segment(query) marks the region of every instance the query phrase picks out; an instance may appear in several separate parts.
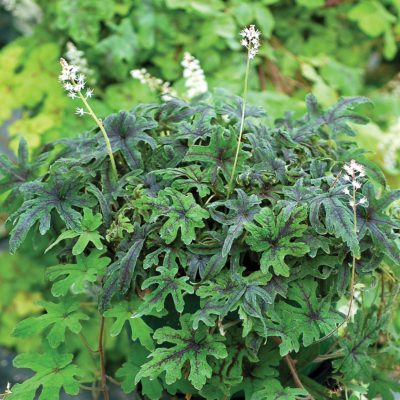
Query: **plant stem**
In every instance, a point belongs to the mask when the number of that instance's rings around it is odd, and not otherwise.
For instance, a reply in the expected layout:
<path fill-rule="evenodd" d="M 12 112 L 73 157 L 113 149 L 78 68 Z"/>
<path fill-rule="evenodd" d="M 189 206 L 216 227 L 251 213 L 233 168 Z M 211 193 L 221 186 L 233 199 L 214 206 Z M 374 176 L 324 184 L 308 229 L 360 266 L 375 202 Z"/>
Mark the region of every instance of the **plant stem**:
<path fill-rule="evenodd" d="M 351 281 L 350 285 L 351 289 L 351 294 L 349 308 L 346 320 L 348 320 L 351 314 L 354 299 L 355 291 L 355 287 L 354 289 L 355 284 L 356 262 L 356 258 L 353 253 L 352 260 L 352 264 Z M 354 185 L 353 184 L 352 197 L 353 221 L 354 225 L 354 234 L 357 238 L 357 223 L 356 202 L 356 189 Z M 355 180 L 355 173 L 353 170 L 352 177 L 354 183 Z"/>
<path fill-rule="evenodd" d="M 84 104 L 90 115 L 98 126 L 103 135 L 105 143 L 106 143 L 107 150 L 110 160 L 113 172 L 114 173 L 116 178 L 118 178 L 118 174 L 114 157 L 113 152 L 109 138 L 102 123 L 96 115 L 84 96 L 83 96 L 81 92 L 79 90 L 78 94 L 80 98 Z"/>
<path fill-rule="evenodd" d="M 78 335 L 84 345 L 91 355 L 94 355 L 92 354 L 97 353 L 97 350 L 93 350 L 90 346 L 87 340 L 83 334 L 82 333 L 78 333 L 80 334 Z"/>
<path fill-rule="evenodd" d="M 384 275 L 385 274 L 381 273 L 381 286 L 380 301 L 377 315 L 379 320 L 380 320 L 382 313 L 383 310 L 385 306 L 385 284 Z"/>
<path fill-rule="evenodd" d="M 327 360 L 343 357 L 343 355 L 344 355 L 342 350 L 335 351 L 337 352 L 322 355 L 317 357 L 313 360 L 313 363 L 318 363 L 323 362 Z"/>
<path fill-rule="evenodd" d="M 284 357 L 284 358 L 287 365 L 289 369 L 296 387 L 306 390 L 299 377 L 296 369 L 295 362 L 292 357 L 288 354 Z M 278 337 L 273 336 L 272 338 L 277 345 L 281 344 L 281 339 Z M 310 395 L 308 399 L 313 399 Z"/>
<path fill-rule="evenodd" d="M 118 386 L 121 386 L 121 382 L 117 380 L 112 377 L 107 375 L 106 377 L 109 381 Z"/>
<path fill-rule="evenodd" d="M 250 58 L 248 53 L 246 67 L 244 85 L 243 96 L 242 109 L 240 126 L 237 146 L 235 156 L 234 162 L 230 179 L 227 192 L 227 197 L 229 197 L 232 192 L 234 179 L 237 166 L 240 147 L 242 139 L 244 125 L 245 113 L 247 99 L 248 79 L 250 62 Z"/>
<path fill-rule="evenodd" d="M 101 317 L 100 330 L 98 347 L 98 351 L 100 355 L 101 380 L 101 385 L 100 387 L 103 394 L 103 396 L 104 400 L 109 400 L 109 397 L 107 385 L 107 378 L 105 366 L 104 342 L 104 335 L 105 319 L 103 316 Z"/>
<path fill-rule="evenodd" d="M 305 389 L 304 385 L 302 383 L 297 373 L 297 372 L 294 361 L 291 357 L 290 355 L 286 355 L 285 358 L 285 360 L 288 366 L 292 376 L 295 384 L 298 388 Z"/>

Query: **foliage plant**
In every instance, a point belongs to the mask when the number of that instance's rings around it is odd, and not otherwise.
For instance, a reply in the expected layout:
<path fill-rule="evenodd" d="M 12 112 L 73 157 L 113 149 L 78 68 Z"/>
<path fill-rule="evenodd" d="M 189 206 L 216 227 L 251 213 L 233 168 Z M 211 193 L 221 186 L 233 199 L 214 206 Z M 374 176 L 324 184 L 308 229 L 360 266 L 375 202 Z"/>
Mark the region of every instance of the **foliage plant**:
<path fill-rule="evenodd" d="M 14 360 L 15 367 L 32 369 L 34 376 L 9 388 L 3 396 L 9 400 L 31 400 L 39 392 L 39 400 L 55 400 L 62 390 L 73 396 L 86 389 L 107 400 L 109 384 L 119 384 L 123 391 L 144 399 L 178 398 L 193 399 L 312 399 L 375 397 L 394 399 L 391 390 L 400 390 L 391 372 L 399 361 L 396 332 L 391 326 L 399 276 L 399 223 L 393 203 L 400 199 L 400 191 L 391 191 L 378 167 L 365 157 L 365 152 L 352 141 L 354 125 L 368 122 L 352 108 L 369 101 L 363 97 L 345 97 L 326 111 L 322 110 L 313 94 L 306 97 L 307 112 L 297 119 L 291 112 L 271 125 L 263 109 L 246 103 L 244 99 L 221 90 L 198 96 L 189 101 L 170 96 L 160 103 L 140 104 L 131 109 L 110 114 L 100 121 L 89 104 L 91 89 L 83 93 L 85 79 L 63 59 L 62 80 L 71 97 L 79 97 L 87 109 L 78 108 L 77 114 L 90 116 L 96 124 L 80 136 L 52 141 L 29 157 L 26 140 L 21 140 L 16 160 L 1 156 L 2 189 L 11 208 L 10 250 L 13 254 L 25 240 L 33 244 L 47 242 L 44 248 L 57 261 L 44 269 L 52 295 L 37 302 L 40 312 L 19 322 L 14 329 L 15 338 L 42 338 L 41 350 L 21 353 Z M 250 60 L 258 52 L 258 33 L 251 27 L 244 31 L 242 44 L 248 48 L 245 94 Z"/>

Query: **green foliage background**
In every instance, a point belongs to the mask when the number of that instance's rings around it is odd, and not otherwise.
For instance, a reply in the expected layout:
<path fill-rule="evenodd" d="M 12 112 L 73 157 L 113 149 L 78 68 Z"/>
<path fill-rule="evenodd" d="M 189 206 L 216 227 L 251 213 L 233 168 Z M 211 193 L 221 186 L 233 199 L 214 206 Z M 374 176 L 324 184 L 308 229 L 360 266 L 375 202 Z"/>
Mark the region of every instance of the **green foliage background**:
<path fill-rule="evenodd" d="M 385 150 L 380 145 L 399 117 L 400 78 L 397 84 L 400 30 L 400 1 L 396 0 L 225 0 L 38 0 L 44 16 L 42 22 L 34 28 L 32 34 L 17 36 L 14 28 L 18 19 L 3 10 L 0 21 L 7 20 L 6 29 L 1 32 L 3 46 L 0 51 L 0 125 L 7 124 L 9 137 L 1 136 L 2 145 L 15 148 L 20 135 L 24 135 L 31 147 L 38 147 L 50 140 L 73 136 L 89 127 L 90 121 L 73 116 L 76 105 L 66 95 L 58 81 L 59 57 L 65 54 L 67 41 L 72 41 L 84 53 L 92 70 L 96 97 L 92 104 L 100 117 L 121 109 L 127 109 L 140 102 L 159 101 L 152 92 L 129 76 L 130 69 L 145 67 L 154 75 L 170 82 L 178 89 L 183 88 L 182 70 L 180 64 L 184 52 L 188 51 L 200 60 L 211 88 L 222 87 L 241 94 L 245 64 L 238 33 L 244 25 L 255 23 L 263 35 L 262 49 L 252 67 L 250 82 L 250 102 L 266 109 L 271 120 L 281 116 L 286 109 L 303 112 L 305 94 L 312 91 L 324 106 L 332 105 L 341 95 L 367 95 L 376 104 L 373 110 L 368 109 L 372 122 L 361 130 L 358 141 L 371 151 L 370 157 L 382 165 L 392 186 L 399 187 L 398 164 L 388 166 L 384 164 Z M 45 298 L 48 288 L 43 276 L 43 264 L 52 265 L 53 259 L 43 257 L 44 244 L 27 242 L 15 257 L 2 254 L 0 310 L 0 346 L 15 347 L 20 351 L 34 350 L 38 343 L 36 339 L 20 341 L 10 335 L 17 321 L 39 309 L 33 302 Z M 3 227 L 2 236 L 7 237 Z"/>
<path fill-rule="evenodd" d="M 59 71 L 58 58 L 65 53 L 66 42 L 70 40 L 83 51 L 95 73 L 97 97 L 101 102 L 95 107 L 99 114 L 104 114 L 153 98 L 148 89 L 133 81 L 129 74 L 131 68 L 146 67 L 153 75 L 172 82 L 177 88 L 182 85 L 181 61 L 184 51 L 188 51 L 200 60 L 211 87 L 225 87 L 237 93 L 241 92 L 244 70 L 243 54 L 238 39 L 238 33 L 245 24 L 256 23 L 263 35 L 262 53 L 253 66 L 255 70 L 251 79 L 252 101 L 266 108 L 271 118 L 279 117 L 287 109 L 303 110 L 305 93 L 312 91 L 325 106 L 330 106 L 341 95 L 368 95 L 376 102 L 372 118 L 375 123 L 373 135 L 365 133 L 363 142 L 372 150 L 376 150 L 380 137 L 399 116 L 398 97 L 389 83 L 397 74 L 396 60 L 398 49 L 400 3 L 396 0 L 365 0 L 361 1 L 335 0 L 262 0 L 258 1 L 186 0 L 104 0 L 100 2 L 89 0 L 43 0 L 38 2 L 44 13 L 42 23 L 35 27 L 32 35 L 18 38 L 3 48 L 0 54 L 0 90 L 7 98 L 0 111 L 0 123 L 6 123 L 17 109 L 22 111 L 22 118 L 11 124 L 10 133 L 13 138 L 22 133 L 29 139 L 30 145 L 37 146 L 49 139 L 71 136 L 84 129 L 82 120 L 71 117 L 75 105 L 64 94 L 56 78 Z M 394 176 L 398 171 L 392 169 L 388 171 Z"/>

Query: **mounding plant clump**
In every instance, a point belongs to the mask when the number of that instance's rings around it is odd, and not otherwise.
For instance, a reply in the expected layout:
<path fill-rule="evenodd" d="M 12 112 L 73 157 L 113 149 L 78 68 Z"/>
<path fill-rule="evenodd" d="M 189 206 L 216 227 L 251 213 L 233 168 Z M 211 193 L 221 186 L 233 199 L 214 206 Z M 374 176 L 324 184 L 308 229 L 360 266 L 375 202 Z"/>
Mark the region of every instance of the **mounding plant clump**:
<path fill-rule="evenodd" d="M 399 389 L 390 372 L 400 360 L 391 326 L 399 269 L 399 223 L 392 204 L 400 198 L 400 191 L 390 191 L 381 172 L 347 136 L 355 136 L 350 124 L 367 122 L 351 108 L 368 101 L 361 97 L 345 97 L 325 112 L 320 109 L 314 96 L 306 97 L 308 112 L 299 119 L 288 113 L 271 127 L 263 110 L 246 104 L 241 98 L 220 91 L 197 97 L 189 103 L 172 96 L 160 104 L 145 104 L 95 120 L 97 127 L 74 139 L 66 139 L 51 143 L 29 161 L 26 143 L 21 141 L 17 162 L 1 157 L 2 189 L 11 190 L 7 202 L 12 203 L 10 248 L 13 253 L 26 238 L 34 244 L 39 234 L 48 237 L 47 251 L 57 255 L 58 263 L 45 270 L 53 297 L 40 302 L 43 312 L 20 322 L 13 333 L 18 337 L 43 336 L 43 352 L 19 354 L 13 363 L 19 368 L 30 368 L 36 373 L 25 382 L 12 386 L 5 395 L 9 400 L 32 400 L 40 387 L 39 400 L 57 400 L 61 389 L 74 396 L 86 388 L 109 399 L 108 385 L 119 384 L 126 393 L 134 392 L 137 398 L 157 400 L 163 398 L 200 399 L 324 399 L 393 398 L 391 390 Z M 69 82 L 68 90 L 87 102 L 89 96 L 82 94 L 84 83 L 65 62 L 63 80 Z M 78 114 L 95 116 L 89 105 Z"/>

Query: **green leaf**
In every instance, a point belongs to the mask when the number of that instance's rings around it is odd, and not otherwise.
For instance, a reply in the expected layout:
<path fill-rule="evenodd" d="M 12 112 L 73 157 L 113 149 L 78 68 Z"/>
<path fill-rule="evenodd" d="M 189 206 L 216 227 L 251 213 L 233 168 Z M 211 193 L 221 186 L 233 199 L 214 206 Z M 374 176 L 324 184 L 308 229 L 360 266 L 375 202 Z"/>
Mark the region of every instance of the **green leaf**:
<path fill-rule="evenodd" d="M 153 285 L 157 285 L 157 287 L 144 297 L 143 301 L 139 308 L 132 316 L 133 319 L 144 315 L 148 315 L 155 309 L 158 313 L 164 309 L 164 304 L 167 296 L 171 295 L 175 305 L 175 309 L 179 312 L 183 312 L 184 306 L 183 293 L 193 294 L 194 290 L 193 287 L 187 283 L 189 277 L 184 277 L 176 278 L 176 275 L 179 269 L 175 268 L 170 269 L 163 267 L 158 267 L 157 271 L 159 275 L 146 279 L 142 285 L 142 289 L 146 289 Z"/>
<path fill-rule="evenodd" d="M 354 219 L 352 211 L 350 207 L 348 197 L 343 194 L 343 186 L 338 186 L 324 193 L 315 195 L 310 201 L 310 221 L 315 230 L 320 234 L 325 234 L 325 229 L 320 221 L 323 217 L 325 224 L 326 230 L 337 237 L 341 237 L 347 244 L 355 257 L 360 257 L 360 250 L 358 238 L 354 231 Z M 322 212 L 321 207 L 323 206 L 324 213 Z"/>
<path fill-rule="evenodd" d="M 63 302 L 57 303 L 42 301 L 38 302 L 37 304 L 45 308 L 47 313 L 36 317 L 30 317 L 17 324 L 13 332 L 13 336 L 25 338 L 37 335 L 47 328 L 51 327 L 46 336 L 51 347 L 56 348 L 65 341 L 65 333 L 67 328 L 73 333 L 77 334 L 82 330 L 81 320 L 90 320 L 87 315 L 80 311 L 80 302 L 73 298 L 66 298 Z"/>
<path fill-rule="evenodd" d="M 155 171 L 155 174 L 159 175 L 165 180 L 173 180 L 171 187 L 183 193 L 188 193 L 192 188 L 196 189 L 200 197 L 202 198 L 210 194 L 210 178 L 209 174 L 207 170 L 201 170 L 198 165 L 192 165 L 187 167 L 179 168 L 171 168 Z"/>
<path fill-rule="evenodd" d="M 194 144 L 200 140 L 204 140 L 208 137 L 212 136 L 217 128 L 217 126 L 211 124 L 211 119 L 215 117 L 215 113 L 211 111 L 211 108 L 204 108 L 198 113 L 194 116 L 193 120 L 189 122 L 185 121 L 178 124 L 178 133 L 176 136 L 177 139 L 188 139 Z"/>
<path fill-rule="evenodd" d="M 130 18 L 123 18 L 118 24 L 110 23 L 109 26 L 111 32 L 106 37 L 96 44 L 97 53 L 107 59 L 108 66 L 110 75 L 117 78 L 122 74 L 127 72 L 128 68 L 128 65 L 132 65 L 137 51 L 137 36 Z"/>
<path fill-rule="evenodd" d="M 207 326 L 214 326 L 215 322 L 215 316 L 218 316 L 221 321 L 229 312 L 238 308 L 239 302 L 246 290 L 246 283 L 239 277 L 226 272 L 218 275 L 215 282 L 211 281 L 207 282 L 200 286 L 196 293 L 200 298 L 204 299 L 201 303 L 200 309 L 194 314 L 193 321 L 193 325 L 194 329 L 198 329 L 200 320 Z"/>
<path fill-rule="evenodd" d="M 110 227 L 107 231 L 106 240 L 110 242 L 115 241 L 119 239 L 123 239 L 125 235 L 134 231 L 134 226 L 130 218 L 126 217 L 123 213 L 119 213 L 116 220 L 113 221 Z"/>
<path fill-rule="evenodd" d="M 261 200 L 255 195 L 248 196 L 245 192 L 240 189 L 236 189 L 238 199 L 213 202 L 209 207 L 211 217 L 223 226 L 229 226 L 225 239 L 222 251 L 222 255 L 223 257 L 227 256 L 232 246 L 234 240 L 238 238 L 243 232 L 245 223 L 251 222 L 256 214 L 259 213 Z M 219 207 L 226 207 L 229 211 L 227 215 L 216 209 Z"/>
<path fill-rule="evenodd" d="M 153 150 L 156 146 L 156 141 L 145 132 L 154 128 L 158 125 L 154 120 L 123 111 L 122 111 L 117 114 L 113 114 L 107 117 L 104 122 L 104 126 L 109 138 L 113 152 L 121 151 L 122 154 L 129 167 L 133 170 L 140 168 L 142 159 L 138 144 L 138 143 L 143 142 L 149 144 Z M 99 151 L 106 157 L 108 153 L 103 137 L 99 135 Z"/>
<path fill-rule="evenodd" d="M 136 388 L 135 379 L 142 366 L 146 361 L 149 355 L 149 352 L 139 345 L 133 345 L 128 354 L 127 361 L 116 371 L 116 377 L 122 381 L 121 387 L 124 393 L 130 393 Z M 152 400 L 158 400 L 162 397 L 163 387 L 158 379 L 152 380 L 145 378 L 141 378 L 142 392 L 143 394 Z"/>
<path fill-rule="evenodd" d="M 326 0 L 296 0 L 297 4 L 298 4 L 305 7 L 313 9 L 314 8 L 322 7 L 324 5 L 325 1 Z"/>
<path fill-rule="evenodd" d="M 141 226 L 136 223 L 134 227 L 134 232 L 133 237 L 122 242 L 119 246 L 117 253 L 117 260 L 108 267 L 105 281 L 102 292 L 100 296 L 100 301 L 99 306 L 101 313 L 105 310 L 112 298 L 116 293 L 124 294 L 129 290 L 135 271 L 138 259 L 148 235 L 152 228 L 150 225 L 145 225 Z"/>
<path fill-rule="evenodd" d="M 220 171 L 228 183 L 233 169 L 237 144 L 237 139 L 236 134 L 232 131 L 228 131 L 220 128 L 210 139 L 209 144 L 205 146 L 199 145 L 191 145 L 183 161 L 192 162 L 200 162 L 205 164 L 212 170 L 211 181 L 214 184 Z M 243 151 L 241 145 L 237 165 L 237 173 L 241 172 L 243 167 L 244 161 L 249 157 L 249 153 Z"/>
<path fill-rule="evenodd" d="M 107 257 L 101 257 L 103 253 L 99 251 L 93 251 L 87 256 L 80 254 L 76 259 L 76 264 L 62 264 L 50 267 L 47 269 L 46 274 L 49 280 L 54 282 L 51 291 L 54 297 L 65 296 L 70 289 L 75 294 L 84 293 L 87 289 L 88 285 L 95 282 L 104 275 L 106 268 L 110 263 L 111 259 Z"/>
<path fill-rule="evenodd" d="M 237 124 L 241 120 L 243 108 L 243 100 L 240 96 L 232 95 L 228 92 L 224 90 L 217 89 L 215 93 L 216 101 L 217 105 L 216 106 L 218 114 L 222 115 L 226 115 L 229 119 L 233 119 Z M 265 110 L 263 108 L 250 105 L 246 103 L 245 112 L 245 120 L 248 118 L 260 118 L 266 116 Z M 239 128 L 239 124 L 235 127 Z"/>
<path fill-rule="evenodd" d="M 280 302 L 277 311 L 285 310 L 292 316 L 291 320 L 293 325 L 292 327 L 293 331 L 302 336 L 303 345 L 307 347 L 322 336 L 334 331 L 337 325 L 343 321 L 343 317 L 331 307 L 331 302 L 329 296 L 318 298 L 316 293 L 318 285 L 318 281 L 311 279 L 295 281 L 291 283 L 288 293 L 287 298 L 299 305 L 297 306 L 284 302 Z"/>
<path fill-rule="evenodd" d="M 103 245 L 101 241 L 103 238 L 98 231 L 99 226 L 102 225 L 102 215 L 98 213 L 94 215 L 90 209 L 85 208 L 83 209 L 84 215 L 81 224 L 81 226 L 78 231 L 70 230 L 64 231 L 45 251 L 45 253 L 55 246 L 63 240 L 72 238 L 79 237 L 78 241 L 75 244 L 72 249 L 72 255 L 81 255 L 91 241 L 98 250 L 103 250 Z"/>
<path fill-rule="evenodd" d="M 340 134 L 345 134 L 349 136 L 355 136 L 354 130 L 348 125 L 349 123 L 360 124 L 366 124 L 370 121 L 368 119 L 355 113 L 349 112 L 348 110 L 357 105 L 371 102 L 368 98 L 359 96 L 353 97 L 343 97 L 338 102 L 325 112 L 320 111 L 317 100 L 312 94 L 306 96 L 306 101 L 308 112 L 308 123 L 304 124 L 295 130 L 294 140 L 298 141 L 303 138 L 313 134 L 321 127 L 325 125 L 331 130 L 334 138 Z"/>
<path fill-rule="evenodd" d="M 270 38 L 275 26 L 275 20 L 273 15 L 269 8 L 264 5 L 261 5 L 260 3 L 256 3 L 253 5 L 255 13 L 255 17 L 259 26 L 261 27 L 262 33 L 265 38 Z"/>
<path fill-rule="evenodd" d="M 370 347 L 373 352 L 374 350 L 373 346 L 377 339 L 387 320 L 386 316 L 378 320 L 375 314 L 371 313 L 365 313 L 361 308 L 357 313 L 353 322 L 348 326 L 348 335 L 339 339 L 339 345 L 343 352 L 343 357 L 333 361 L 333 366 L 335 371 L 339 371 L 343 374 L 345 381 L 350 381 L 355 378 L 366 383 L 370 383 L 371 375 L 375 365 L 375 361 L 369 353 Z"/>
<path fill-rule="evenodd" d="M 254 348 L 252 345 L 255 341 L 261 344 L 261 340 L 253 336 L 248 336 L 244 344 L 240 335 L 234 334 L 230 335 L 228 331 L 226 335 L 227 339 L 226 346 L 229 349 L 227 358 L 217 360 L 213 360 L 213 365 L 214 371 L 217 371 L 201 390 L 199 394 L 207 399 L 219 400 L 225 396 L 232 399 L 234 393 L 239 391 L 235 386 L 243 381 L 243 371 L 249 367 L 253 368 L 257 365 L 259 361 L 257 353 L 260 346 L 256 344 Z"/>
<path fill-rule="evenodd" d="M 25 139 L 21 137 L 16 159 L 9 157 L 4 154 L 0 154 L 0 193 L 3 193 L 9 190 L 14 190 L 19 188 L 24 183 L 31 179 L 33 174 L 38 167 L 42 160 L 40 156 L 37 161 L 29 162 L 28 146 Z"/>
<path fill-rule="evenodd" d="M 171 188 L 166 188 L 158 193 L 157 199 L 149 198 L 144 200 L 147 207 L 151 208 L 152 212 L 150 222 L 155 222 L 159 217 L 167 217 L 160 230 L 160 235 L 168 245 L 176 239 L 180 228 L 182 241 L 187 245 L 196 239 L 195 228 L 201 228 L 205 226 L 203 219 L 208 218 L 210 214 L 198 205 L 191 193 L 184 195 L 176 190 Z"/>
<path fill-rule="evenodd" d="M 89 184 L 87 191 L 93 194 L 96 198 L 99 204 L 104 220 L 106 227 L 109 227 L 111 223 L 112 218 L 110 206 L 107 201 L 105 194 L 101 191 L 94 185 L 93 184 Z"/>
<path fill-rule="evenodd" d="M 253 251 L 262 252 L 261 261 L 261 269 L 264 273 L 268 273 L 269 267 L 273 267 L 274 273 L 278 275 L 289 276 L 290 272 L 289 267 L 284 260 L 286 256 L 300 257 L 306 254 L 310 249 L 305 243 L 297 241 L 293 241 L 293 239 L 301 237 L 307 228 L 307 225 L 301 223 L 307 218 L 307 208 L 303 206 L 295 209 L 289 214 L 282 210 L 276 218 L 271 208 L 264 208 L 254 217 L 255 223 L 249 223 L 245 224 L 245 228 L 249 235 L 246 240 Z"/>
<path fill-rule="evenodd" d="M 400 222 L 389 217 L 385 212 L 389 205 L 400 198 L 400 190 L 396 190 L 391 192 L 386 193 L 379 199 L 377 199 L 373 185 L 367 182 L 363 188 L 363 195 L 368 199 L 368 206 L 365 208 L 358 208 L 357 213 L 357 221 L 360 237 L 362 238 L 369 233 L 375 246 L 390 258 L 394 263 L 400 263 L 400 250 L 397 241 L 398 236 L 393 233 L 400 228 Z"/>
<path fill-rule="evenodd" d="M 75 179 L 71 176 L 67 179 L 59 174 L 51 177 L 49 181 L 45 182 L 38 180 L 21 185 L 20 190 L 26 199 L 17 212 L 10 216 L 10 220 L 12 220 L 15 225 L 10 234 L 10 252 L 14 253 L 25 238 L 31 227 L 38 221 L 39 223 L 39 230 L 42 235 L 46 233 L 50 228 L 52 210 L 56 210 L 68 228 L 75 230 L 79 230 L 82 217 L 80 213 L 75 210 L 74 207 L 85 208 L 93 205 L 92 199 L 86 195 L 79 192 L 85 185 L 84 181 Z"/>
<path fill-rule="evenodd" d="M 216 359 L 228 357 L 225 345 L 221 342 L 225 339 L 220 335 L 215 334 L 211 336 L 206 328 L 195 331 L 191 328 L 191 324 L 190 315 L 186 314 L 180 318 L 181 326 L 181 330 L 175 330 L 169 327 L 164 327 L 157 330 L 154 334 L 154 339 L 160 344 L 166 342 L 173 344 L 172 348 L 158 347 L 151 355 L 151 360 L 142 366 L 135 379 L 136 384 L 144 377 L 155 378 L 165 371 L 165 381 L 169 385 L 180 379 L 182 374 L 181 370 L 188 361 L 190 369 L 188 379 L 196 389 L 200 390 L 212 374 L 212 368 L 207 359 L 209 357 L 218 358 Z"/>
<path fill-rule="evenodd" d="M 312 198 L 316 194 L 311 191 L 313 190 L 305 186 L 303 179 L 298 179 L 294 185 L 289 187 L 283 187 L 282 191 L 284 195 L 284 199 L 278 201 L 278 204 L 283 207 L 284 211 L 289 214 L 298 206 L 302 206 L 308 204 Z"/>
<path fill-rule="evenodd" d="M 94 3 L 89 0 L 77 0 L 72 2 L 68 0 L 60 0 L 57 4 L 57 14 L 56 24 L 58 28 L 65 29 L 70 35 L 72 39 L 78 43 L 84 43 L 93 45 L 97 43 L 100 30 L 100 24 L 102 20 L 108 16 L 112 15 L 113 11 L 114 5 L 112 0 L 106 0 L 100 3 Z"/>
<path fill-rule="evenodd" d="M 364 0 L 364 1 L 355 5 L 350 11 L 348 15 L 349 19 L 357 22 L 361 30 L 370 36 L 376 37 L 382 34 L 387 30 L 391 23 L 396 21 L 396 17 L 387 11 L 383 4 L 375 0 Z"/>
<path fill-rule="evenodd" d="M 284 308 L 281 309 L 275 305 L 276 311 L 270 308 L 267 313 L 270 318 L 269 320 L 265 321 L 265 326 L 258 326 L 260 327 L 255 326 L 255 331 L 259 333 L 262 337 L 264 334 L 266 326 L 267 332 L 267 337 L 278 337 L 282 340 L 279 346 L 279 350 L 282 357 L 293 351 L 298 352 L 300 348 L 299 336 L 299 332 L 293 329 L 293 323 L 292 314 Z"/>
<path fill-rule="evenodd" d="M 187 255 L 183 248 L 181 242 L 175 242 L 171 244 L 167 245 L 161 242 L 162 243 L 156 243 L 157 249 L 147 254 L 143 262 L 143 268 L 146 269 L 162 266 L 169 270 L 176 269 L 187 264 Z"/>
<path fill-rule="evenodd" d="M 391 60 L 396 56 L 397 52 L 397 45 L 396 40 L 392 31 L 391 28 L 387 28 L 385 32 L 384 37 L 384 55 L 385 59 L 390 60 Z"/>
<path fill-rule="evenodd" d="M 132 318 L 132 314 L 140 307 L 139 301 L 130 302 L 124 301 L 120 302 L 102 314 L 107 318 L 117 318 L 110 329 L 110 336 L 118 336 L 121 332 L 126 322 L 129 323 L 131 330 L 131 335 L 132 341 L 139 340 L 142 346 L 151 351 L 154 350 L 154 343 L 152 337 L 153 329 L 148 326 L 141 318 Z"/>
<path fill-rule="evenodd" d="M 281 383 L 276 379 L 270 379 L 265 382 L 264 388 L 254 393 L 250 400 L 294 400 L 305 399 L 309 398 L 308 392 L 304 389 L 295 388 L 287 387 L 282 387 Z"/>
<path fill-rule="evenodd" d="M 70 395 L 77 395 L 80 390 L 80 383 L 75 377 L 82 376 L 82 372 L 76 365 L 72 364 L 73 354 L 66 354 L 60 353 L 54 350 L 50 350 L 44 354 L 34 353 L 26 353 L 18 355 L 14 360 L 13 363 L 16 368 L 28 368 L 34 371 L 35 375 L 22 383 L 14 385 L 11 390 L 12 394 L 6 397 L 11 400 L 32 400 L 37 398 L 39 400 L 54 400 L 59 398 L 61 389 Z M 41 387 L 42 389 L 39 398 L 35 396 L 36 390 Z"/>
<path fill-rule="evenodd" d="M 227 273 L 221 273 L 212 281 L 205 282 L 197 289 L 196 294 L 202 299 L 200 309 L 194 314 L 193 321 L 193 327 L 197 329 L 201 320 L 207 326 L 215 325 L 215 315 L 221 320 L 228 315 L 228 313 L 239 309 L 239 316 L 244 322 L 244 326 L 243 337 L 253 328 L 253 319 L 259 320 L 263 327 L 266 318 L 265 313 L 268 304 L 273 304 L 277 294 L 286 295 L 286 289 L 284 284 L 275 277 L 272 279 L 259 272 L 255 272 L 245 277 L 238 274 Z"/>
<path fill-rule="evenodd" d="M 371 378 L 368 382 L 368 397 L 372 399 L 373 398 L 378 398 L 380 395 L 382 399 L 389 400 L 395 400 L 394 393 L 398 393 L 400 390 L 400 383 L 394 379 L 388 377 L 386 373 L 377 369 L 372 370 Z"/>
<path fill-rule="evenodd" d="M 273 379 L 277 379 L 279 374 L 278 369 L 281 358 L 275 346 L 268 344 L 264 346 L 261 346 L 257 354 L 258 362 L 250 364 L 251 374 L 245 374 L 241 383 L 233 388 L 236 389 L 243 390 L 245 399 L 248 400 L 257 392 L 265 387 L 267 382 L 270 383 Z"/>

